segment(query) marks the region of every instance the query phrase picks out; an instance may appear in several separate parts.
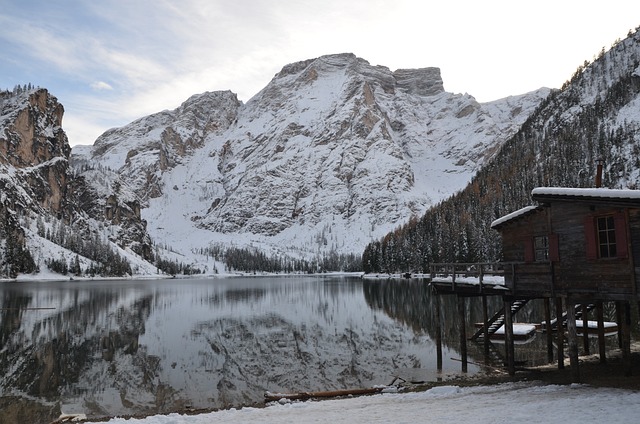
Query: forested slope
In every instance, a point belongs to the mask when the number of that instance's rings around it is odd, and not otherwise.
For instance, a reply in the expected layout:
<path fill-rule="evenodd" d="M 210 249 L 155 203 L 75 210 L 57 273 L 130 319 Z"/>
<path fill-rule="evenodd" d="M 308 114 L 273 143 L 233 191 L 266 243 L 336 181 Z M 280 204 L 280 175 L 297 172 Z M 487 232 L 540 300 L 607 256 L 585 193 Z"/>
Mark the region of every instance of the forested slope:
<path fill-rule="evenodd" d="M 597 59 L 590 63 L 586 62 L 562 88 L 550 94 L 513 137 L 506 142 L 487 165 L 480 170 L 467 187 L 378 241 L 369 244 L 363 254 L 364 272 L 426 271 L 429 263 L 489 261 L 499 260 L 499 235 L 490 228 L 490 223 L 497 218 L 531 203 L 530 193 L 535 186 L 592 187 L 596 160 L 601 157 L 605 162 L 603 187 L 638 189 L 640 181 L 640 33 L 637 28 L 625 40 L 618 42 L 606 53 L 603 49 Z"/>

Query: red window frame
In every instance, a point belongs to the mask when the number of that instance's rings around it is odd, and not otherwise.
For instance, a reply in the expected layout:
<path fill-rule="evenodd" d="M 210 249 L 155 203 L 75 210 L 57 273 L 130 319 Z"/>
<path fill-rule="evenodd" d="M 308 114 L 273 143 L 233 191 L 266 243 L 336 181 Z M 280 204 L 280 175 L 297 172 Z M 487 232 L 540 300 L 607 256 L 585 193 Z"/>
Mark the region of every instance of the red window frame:
<path fill-rule="evenodd" d="M 586 249 L 586 255 L 588 260 L 624 259 L 628 257 L 627 219 L 624 212 L 617 212 L 604 214 L 586 216 L 584 222 Z M 603 223 L 602 218 L 612 218 L 613 228 L 598 228 L 598 222 L 599 218 Z M 609 231 L 613 231 L 615 241 L 612 244 L 610 240 L 605 241 L 601 238 Z M 606 248 L 607 254 L 603 255 L 600 247 L 605 245 L 609 246 Z M 610 245 L 615 244 L 615 255 L 611 255 Z M 612 220 L 607 220 L 608 224 L 610 224 Z"/>
<path fill-rule="evenodd" d="M 524 261 L 528 263 L 534 263 L 555 262 L 559 261 L 559 238 L 558 234 L 552 233 L 550 234 L 541 234 L 532 236 L 524 241 Z M 548 243 L 548 258 L 545 260 L 540 260 L 540 254 L 536 259 L 536 244 L 535 242 L 537 237 L 547 237 Z"/>

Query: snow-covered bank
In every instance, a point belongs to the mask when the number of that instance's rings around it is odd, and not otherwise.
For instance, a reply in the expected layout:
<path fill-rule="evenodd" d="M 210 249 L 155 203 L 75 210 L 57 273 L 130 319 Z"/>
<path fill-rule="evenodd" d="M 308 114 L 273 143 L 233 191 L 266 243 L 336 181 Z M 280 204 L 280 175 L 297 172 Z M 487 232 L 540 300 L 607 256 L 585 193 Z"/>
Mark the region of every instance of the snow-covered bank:
<path fill-rule="evenodd" d="M 86 276 L 64 275 L 46 270 L 31 274 L 19 274 L 15 279 L 4 278 L 0 278 L 0 283 L 21 282 L 42 282 L 47 281 L 51 282 L 66 281 L 101 281 L 112 280 L 116 281 L 137 280 L 161 280 L 174 279 L 178 280 L 195 279 L 218 279 L 242 277 L 330 277 L 344 277 L 363 278 L 363 272 L 343 272 L 339 271 L 319 273 L 278 273 L 260 272 L 256 273 L 240 272 L 232 272 L 185 275 L 180 274 L 176 275 L 160 274 L 137 274 L 120 277 L 102 276 Z"/>
<path fill-rule="evenodd" d="M 472 422 L 476 424 L 489 423 L 576 423 L 585 424 L 606 422 L 610 424 L 635 422 L 640 414 L 640 393 L 636 391 L 608 388 L 597 388 L 585 385 L 543 385 L 530 383 L 508 383 L 492 386 L 467 387 L 443 386 L 419 393 L 395 394 L 384 394 L 364 397 L 316 402 L 301 402 L 271 405 L 265 408 L 252 408 L 234 409 L 191 416 L 175 414 L 154 416 L 143 419 L 130 419 L 114 418 L 108 423 L 181 424 L 195 424 L 237 422 L 266 423 L 295 423 L 348 422 L 352 424 L 363 423 L 405 423 L 426 422 L 433 423 Z"/>

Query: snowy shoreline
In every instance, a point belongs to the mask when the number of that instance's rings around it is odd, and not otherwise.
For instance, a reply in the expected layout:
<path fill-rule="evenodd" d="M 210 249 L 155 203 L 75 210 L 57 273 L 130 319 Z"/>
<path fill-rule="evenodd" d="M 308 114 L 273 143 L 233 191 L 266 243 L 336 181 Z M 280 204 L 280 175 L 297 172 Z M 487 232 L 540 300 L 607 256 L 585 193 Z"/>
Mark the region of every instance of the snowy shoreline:
<path fill-rule="evenodd" d="M 152 424 L 195 424 L 237 422 L 272 423 L 292 422 L 299 423 L 338 422 L 363 423 L 418 423 L 427 412 L 429 423 L 472 422 L 477 424 L 490 423 L 525 423 L 534 422 L 593 423 L 614 423 L 633 422 L 640 414 L 640 393 L 632 390 L 611 388 L 598 388 L 582 384 L 562 385 L 547 385 L 536 381 L 508 383 L 485 386 L 461 387 L 453 385 L 435 387 L 423 392 L 377 394 L 369 396 L 319 401 L 274 403 L 262 408 L 250 407 L 190 415 L 174 413 L 166 415 L 156 415 L 143 418 L 111 418 L 107 423 Z"/>
<path fill-rule="evenodd" d="M 235 273 L 215 274 L 172 275 L 160 274 L 139 274 L 130 276 L 118 277 L 107 277 L 99 276 L 89 277 L 65 276 L 53 273 L 41 273 L 37 274 L 22 274 L 14 279 L 0 278 L 0 283 L 41 282 L 63 282 L 67 281 L 71 282 L 80 281 L 133 281 L 156 280 L 162 280 L 207 279 L 222 279 L 244 277 L 242 278 L 279 277 L 312 277 L 316 276 L 323 277 L 355 277 L 362 278 L 363 272 L 348 272 L 306 273 L 294 274 L 260 273 L 245 273 L 239 272 Z"/>

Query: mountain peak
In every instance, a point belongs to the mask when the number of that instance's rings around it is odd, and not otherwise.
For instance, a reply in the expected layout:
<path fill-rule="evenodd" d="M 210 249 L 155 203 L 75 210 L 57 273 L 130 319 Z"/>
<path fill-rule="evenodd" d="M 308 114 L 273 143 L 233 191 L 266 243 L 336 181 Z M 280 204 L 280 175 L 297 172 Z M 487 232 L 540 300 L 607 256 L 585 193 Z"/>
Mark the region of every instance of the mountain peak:
<path fill-rule="evenodd" d="M 425 96 L 430 96 L 445 92 L 442 79 L 440 69 L 436 67 L 426 67 L 428 68 L 410 69 L 398 69 L 393 74 L 398 88 L 405 91 L 410 94 Z"/>
<path fill-rule="evenodd" d="M 71 150 L 65 133 L 62 129 L 62 120 L 64 113 L 64 107 L 46 89 L 37 88 L 14 95 L 10 94 L 0 97 L 0 151 L 0 160 L 17 167 L 31 167 L 51 160 L 58 157 L 68 158 Z"/>
<path fill-rule="evenodd" d="M 302 255 L 334 252 L 347 253 L 361 250 L 368 241 L 422 212 L 446 195 L 463 187 L 482 163 L 486 153 L 512 133 L 543 97 L 514 98 L 511 103 L 482 105 L 470 96 L 445 93 L 439 68 L 401 69 L 394 72 L 384 66 L 375 66 L 351 53 L 323 56 L 285 65 L 266 87 L 243 106 L 232 92 L 203 93 L 191 97 L 177 109 L 146 117 L 100 137 L 91 158 L 116 171 L 145 203 L 143 211 L 151 236 L 165 241 L 185 253 L 209 244 L 211 240 L 232 240 L 242 246 L 244 240 L 281 251 L 287 246 Z M 515 119 L 509 112 L 512 108 L 524 111 Z M 184 234 L 195 232 L 201 235 L 185 241 Z"/>
<path fill-rule="evenodd" d="M 367 61 L 351 53 L 342 53 L 323 56 L 294 63 L 284 66 L 280 72 L 275 76 L 270 85 L 277 85 L 291 83 L 298 85 L 312 83 L 323 75 L 327 78 L 334 78 L 337 73 L 343 72 L 358 80 L 363 80 L 380 85 L 386 93 L 392 93 L 398 90 L 405 92 L 411 95 L 424 96 L 432 96 L 444 92 L 444 88 L 439 67 L 429 67 L 414 69 L 399 69 L 392 73 L 386 66 L 373 66 Z"/>

